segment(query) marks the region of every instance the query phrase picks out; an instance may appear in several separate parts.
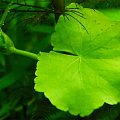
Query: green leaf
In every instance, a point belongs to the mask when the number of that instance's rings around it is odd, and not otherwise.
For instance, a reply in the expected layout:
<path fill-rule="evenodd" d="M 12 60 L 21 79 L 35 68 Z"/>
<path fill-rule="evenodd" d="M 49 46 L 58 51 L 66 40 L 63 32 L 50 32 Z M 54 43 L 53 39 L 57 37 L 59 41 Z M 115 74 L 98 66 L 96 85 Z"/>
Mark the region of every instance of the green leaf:
<path fill-rule="evenodd" d="M 98 11 L 86 8 L 80 8 L 79 12 L 84 14 L 85 19 L 80 17 L 74 13 L 69 13 L 70 15 L 67 14 L 68 19 L 61 16 L 56 27 L 55 32 L 52 36 L 52 44 L 55 50 L 48 53 L 41 53 L 39 57 L 40 61 L 38 61 L 35 82 L 35 90 L 39 92 L 44 92 L 45 95 L 51 102 L 54 105 L 58 108 L 64 111 L 68 111 L 72 114 L 76 115 L 80 114 L 81 117 L 86 116 L 92 113 L 96 109 L 100 107 L 105 103 L 107 103 L 111 105 L 116 104 L 120 101 L 120 42 L 120 23 L 112 22 L 104 15 Z M 86 27 L 88 34 L 80 23 L 80 22 Z M 68 52 L 70 54 L 64 54 Z M 72 4 L 72 8 L 74 7 Z M 81 22 L 76 21 L 78 20 Z M 78 18 L 76 19 L 73 18 Z"/>
<path fill-rule="evenodd" d="M 10 48 L 13 47 L 14 47 L 14 45 L 12 41 L 7 34 L 4 33 L 0 27 L 0 53 L 1 51 L 5 53 L 10 53 Z"/>

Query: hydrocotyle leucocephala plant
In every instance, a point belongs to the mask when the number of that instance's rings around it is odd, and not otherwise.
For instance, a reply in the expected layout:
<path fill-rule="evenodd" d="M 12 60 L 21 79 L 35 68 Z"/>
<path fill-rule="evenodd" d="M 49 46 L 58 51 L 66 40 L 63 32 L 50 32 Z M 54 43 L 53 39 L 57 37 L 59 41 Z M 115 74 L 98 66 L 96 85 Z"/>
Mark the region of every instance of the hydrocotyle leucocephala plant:
<path fill-rule="evenodd" d="M 55 27 L 55 31 L 51 37 L 51 43 L 54 49 L 48 53 L 41 52 L 37 55 L 29 52 L 16 49 L 13 44 L 11 40 L 2 30 L 2 26 L 9 10 L 8 8 L 13 6 L 10 4 L 4 13 L 1 19 L 1 27 L 0 36 L 1 50 L 11 53 L 20 54 L 29 57 L 38 61 L 37 66 L 35 82 L 35 90 L 39 92 L 44 92 L 45 96 L 51 101 L 51 103 L 61 110 L 65 111 L 69 111 L 72 115 L 79 115 L 83 117 L 91 114 L 94 110 L 99 108 L 105 103 L 112 105 L 116 104 L 120 102 L 120 87 L 119 89 L 120 81 L 120 34 L 119 36 L 120 30 L 120 20 L 114 21 L 99 11 L 87 8 L 78 7 L 74 4 L 71 4 L 67 7 L 70 9 L 74 9 L 83 14 L 86 19 L 81 19 L 81 16 L 77 15 L 72 12 L 70 12 L 67 19 L 65 20 L 63 15 L 60 16 L 58 21 Z M 85 27 L 89 33 L 87 33 L 78 21 L 80 21 Z"/>

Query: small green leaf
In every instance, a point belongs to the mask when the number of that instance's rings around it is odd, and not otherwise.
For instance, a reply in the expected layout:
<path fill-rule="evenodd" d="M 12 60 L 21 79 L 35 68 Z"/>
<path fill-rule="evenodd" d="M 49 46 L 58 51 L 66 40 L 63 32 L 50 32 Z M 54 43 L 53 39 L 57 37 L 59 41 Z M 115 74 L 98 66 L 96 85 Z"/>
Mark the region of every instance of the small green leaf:
<path fill-rule="evenodd" d="M 14 45 L 12 41 L 7 34 L 4 33 L 0 27 L 0 52 L 9 53 L 10 52 L 10 48 L 13 47 L 14 47 Z"/>
<path fill-rule="evenodd" d="M 84 15 L 84 18 L 81 17 L 72 12 L 72 13 L 67 14 L 68 19 L 61 16 L 56 27 L 55 33 L 52 36 L 52 44 L 54 48 L 54 51 L 47 53 L 40 53 L 39 60 L 37 66 L 36 76 L 35 83 L 35 90 L 39 92 L 44 92 L 45 95 L 51 102 L 54 105 L 58 108 L 64 111 L 68 111 L 72 114 L 76 115 L 80 114 L 82 116 L 86 116 L 92 113 L 96 109 L 100 107 L 105 103 L 107 103 L 111 105 L 116 104 L 120 101 L 120 33 L 120 23 L 112 22 L 104 15 L 98 11 L 86 8 L 81 8 L 77 11 L 80 12 Z M 88 31 L 88 34 L 80 23 L 81 22 Z M 62 54 L 62 52 L 69 53 L 70 55 L 66 54 Z M 73 18 L 78 18 L 76 19 Z"/>

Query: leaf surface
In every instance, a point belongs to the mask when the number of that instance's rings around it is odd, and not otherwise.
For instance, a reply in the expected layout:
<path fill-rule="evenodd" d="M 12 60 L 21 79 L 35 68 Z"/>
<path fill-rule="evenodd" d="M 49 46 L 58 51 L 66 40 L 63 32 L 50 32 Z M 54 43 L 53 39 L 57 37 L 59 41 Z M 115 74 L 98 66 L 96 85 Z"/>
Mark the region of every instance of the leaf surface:
<path fill-rule="evenodd" d="M 86 116 L 92 113 L 96 109 L 100 107 L 105 103 L 112 104 L 110 105 L 117 104 L 120 100 L 120 58 L 120 23 L 112 22 L 104 15 L 98 11 L 86 8 L 80 8 L 78 11 L 84 15 L 85 19 L 73 13 L 66 14 L 68 18 L 64 18 L 62 15 L 59 20 L 54 33 L 52 36 L 52 44 L 54 48 L 50 53 L 46 53 L 42 52 L 39 57 L 40 61 L 38 61 L 35 82 L 35 90 L 39 92 L 43 92 L 50 101 L 54 105 L 58 108 L 64 111 L 68 111 L 72 114 L 76 115 L 80 114 L 82 116 Z M 84 25 L 88 32 L 88 34 L 86 31 L 80 23 Z M 70 54 L 64 54 L 68 52 Z M 76 21 L 79 20 L 80 22 Z M 73 18 L 78 18 L 76 19 Z"/>

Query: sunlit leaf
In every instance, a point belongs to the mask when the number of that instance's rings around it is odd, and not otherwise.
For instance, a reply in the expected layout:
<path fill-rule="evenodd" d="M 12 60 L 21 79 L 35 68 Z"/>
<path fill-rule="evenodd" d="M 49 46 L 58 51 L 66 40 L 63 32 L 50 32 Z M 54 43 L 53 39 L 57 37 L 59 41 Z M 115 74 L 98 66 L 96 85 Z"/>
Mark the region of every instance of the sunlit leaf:
<path fill-rule="evenodd" d="M 86 116 L 92 113 L 96 109 L 100 107 L 105 103 L 107 103 L 111 105 L 116 104 L 120 101 L 120 33 L 120 22 L 111 22 L 108 18 L 98 11 L 86 8 L 80 8 L 79 12 L 83 14 L 84 18 L 81 17 L 73 13 L 69 13 L 69 15 L 65 18 L 61 16 L 56 27 L 55 32 L 52 36 L 52 44 L 54 48 L 50 53 L 40 53 L 39 57 L 40 61 L 38 61 L 36 74 L 37 76 L 35 80 L 35 90 L 39 92 L 44 92 L 45 95 L 51 102 L 54 105 L 58 108 L 64 111 L 68 111 L 72 114 L 76 115 L 80 114 L 80 116 Z M 88 33 L 86 32 L 85 28 L 87 29 Z M 82 23 L 84 26 L 83 28 Z M 73 18 L 78 18 L 76 19 Z"/>

